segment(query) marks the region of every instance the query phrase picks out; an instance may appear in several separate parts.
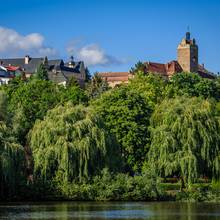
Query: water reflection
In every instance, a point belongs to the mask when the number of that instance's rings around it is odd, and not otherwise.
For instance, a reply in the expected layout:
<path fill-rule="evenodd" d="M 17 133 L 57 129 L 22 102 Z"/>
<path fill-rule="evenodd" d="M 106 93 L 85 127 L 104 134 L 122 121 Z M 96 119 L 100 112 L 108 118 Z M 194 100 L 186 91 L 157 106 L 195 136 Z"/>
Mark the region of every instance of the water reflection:
<path fill-rule="evenodd" d="M 103 220 L 109 219 L 132 220 L 178 220 L 213 220 L 220 219 L 220 204 L 214 203 L 179 203 L 175 202 L 153 203 L 105 203 L 83 202 L 55 202 L 57 203 L 52 203 L 8 204 L 0 204 L 0 219 L 27 220 L 66 220 L 74 219 L 77 220 L 88 220 L 92 219 Z"/>

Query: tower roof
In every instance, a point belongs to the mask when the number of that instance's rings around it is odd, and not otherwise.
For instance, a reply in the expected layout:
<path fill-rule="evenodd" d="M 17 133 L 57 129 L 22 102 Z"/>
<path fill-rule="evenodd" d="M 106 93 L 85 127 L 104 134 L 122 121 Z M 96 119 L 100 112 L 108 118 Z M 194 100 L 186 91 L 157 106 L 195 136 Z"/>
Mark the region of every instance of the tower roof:
<path fill-rule="evenodd" d="M 196 42 L 195 38 L 191 39 L 191 33 L 190 32 L 186 32 L 186 34 L 184 38 L 183 38 L 181 42 L 178 46 L 178 48 L 185 47 L 193 46 L 197 46 L 196 43 Z"/>

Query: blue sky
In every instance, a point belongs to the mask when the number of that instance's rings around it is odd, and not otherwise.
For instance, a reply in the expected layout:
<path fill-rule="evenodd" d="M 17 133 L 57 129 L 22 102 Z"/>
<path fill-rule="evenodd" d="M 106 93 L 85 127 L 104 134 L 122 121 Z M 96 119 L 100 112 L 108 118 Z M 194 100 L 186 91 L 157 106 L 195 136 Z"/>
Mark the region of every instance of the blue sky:
<path fill-rule="evenodd" d="M 4 1 L 0 0 L 1 5 L 0 10 L 0 57 L 11 56 L 22 56 L 28 53 L 33 56 L 40 56 L 47 55 L 51 58 L 59 57 L 67 60 L 71 54 L 77 59 L 84 59 L 92 72 L 97 71 L 128 71 L 138 60 L 143 61 L 166 62 L 176 59 L 176 49 L 178 44 L 184 36 L 189 25 L 192 37 L 195 37 L 199 46 L 199 59 L 200 63 L 204 63 L 207 68 L 214 72 L 220 71 L 220 0 L 190 0 L 180 1 L 168 0 L 164 1 L 160 0 L 74 0 L 22 0 L 10 0 Z"/>

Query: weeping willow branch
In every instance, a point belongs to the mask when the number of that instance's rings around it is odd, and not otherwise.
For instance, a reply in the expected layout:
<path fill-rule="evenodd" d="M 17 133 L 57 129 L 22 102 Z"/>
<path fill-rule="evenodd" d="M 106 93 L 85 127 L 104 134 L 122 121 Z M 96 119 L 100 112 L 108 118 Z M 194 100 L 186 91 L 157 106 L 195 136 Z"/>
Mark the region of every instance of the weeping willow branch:
<path fill-rule="evenodd" d="M 165 100 L 156 108 L 151 120 L 151 135 L 152 139 L 150 151 L 148 155 L 149 162 L 157 166 L 160 175 L 166 176 L 176 174 L 181 175 L 188 186 L 197 179 L 199 175 L 208 175 L 215 178 L 218 178 L 220 173 L 220 168 L 219 164 L 220 160 L 220 139 L 219 132 L 220 130 L 218 117 L 216 115 L 215 104 L 207 100 L 203 100 L 199 98 L 189 98 L 179 97 L 175 99 Z"/>
<path fill-rule="evenodd" d="M 53 178 L 58 178 L 63 181 L 70 181 L 77 180 L 81 181 L 85 178 L 86 179 L 91 175 L 98 173 L 102 168 L 107 167 L 114 168 L 115 160 L 117 160 L 119 154 L 117 154 L 118 150 L 114 137 L 107 132 L 103 123 L 97 115 L 95 115 L 91 109 L 81 106 L 74 106 L 70 103 L 65 106 L 59 106 L 48 112 L 43 121 L 37 121 L 29 135 L 30 147 L 31 147 L 35 166 L 35 176 L 42 177 L 46 180 L 49 180 Z"/>
<path fill-rule="evenodd" d="M 21 170 L 20 169 L 24 160 L 24 154 L 22 146 L 18 145 L 14 139 L 10 136 L 9 128 L 6 126 L 4 122 L 0 121 L 0 188 L 1 188 L 0 192 L 0 196 L 6 196 L 9 192 L 9 194 L 15 191 L 16 183 L 20 181 L 21 174 Z"/>

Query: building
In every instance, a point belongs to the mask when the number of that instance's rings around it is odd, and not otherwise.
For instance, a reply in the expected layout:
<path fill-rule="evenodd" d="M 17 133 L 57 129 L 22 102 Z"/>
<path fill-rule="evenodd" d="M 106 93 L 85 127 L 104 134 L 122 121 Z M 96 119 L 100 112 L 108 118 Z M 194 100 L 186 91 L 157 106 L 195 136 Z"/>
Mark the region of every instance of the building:
<path fill-rule="evenodd" d="M 202 65 L 199 64 L 199 49 L 195 39 L 191 39 L 190 34 L 190 32 L 187 32 L 185 38 L 183 38 L 177 49 L 177 60 L 171 61 L 165 64 L 152 62 L 145 62 L 145 72 L 147 73 L 149 72 L 159 74 L 164 77 L 166 78 L 170 78 L 172 76 L 177 73 L 185 72 L 189 72 L 196 73 L 202 77 L 205 78 L 214 79 L 215 75 L 206 69 L 205 70 L 204 64 Z"/>
<path fill-rule="evenodd" d="M 158 74 L 167 79 L 173 76 L 174 74 L 184 72 L 191 72 L 196 73 L 202 77 L 204 78 L 213 79 L 215 78 L 215 75 L 209 71 L 202 65 L 199 64 L 199 49 L 195 39 L 191 39 L 190 34 L 191 33 L 187 32 L 185 38 L 183 38 L 177 49 L 177 60 L 174 60 L 167 63 L 145 62 L 144 65 L 145 66 L 144 71 L 146 73 L 151 73 Z M 129 78 L 132 78 L 132 74 L 128 72 L 121 73 L 113 72 L 110 72 L 106 73 L 99 73 L 99 74 L 102 78 L 102 79 L 107 81 L 112 88 L 116 85 L 123 83 L 127 83 Z"/>
<path fill-rule="evenodd" d="M 109 86 L 113 88 L 114 87 L 120 84 L 124 83 L 128 83 L 129 79 L 133 77 L 133 75 L 131 73 L 127 72 L 107 72 L 103 73 L 98 73 L 98 74 L 103 80 L 107 81 Z"/>
<path fill-rule="evenodd" d="M 0 66 L 0 85 L 8 84 L 9 81 L 18 75 L 22 74 L 21 73 L 21 69 L 19 67 L 9 66 L 5 67 L 1 65 Z"/>
<path fill-rule="evenodd" d="M 84 64 L 82 61 L 78 62 L 75 62 L 72 56 L 70 61 L 66 63 L 61 59 L 52 60 L 48 60 L 47 57 L 35 58 L 33 58 L 27 55 L 23 58 L 9 59 L 0 59 L 1 65 L 2 66 L 6 68 L 6 69 L 12 67 L 12 66 L 18 68 L 24 72 L 26 77 L 28 78 L 35 73 L 37 69 L 40 64 L 44 64 L 48 71 L 48 75 L 49 79 L 59 84 L 61 84 L 66 85 L 66 84 L 72 77 L 76 78 L 80 85 L 83 86 L 85 81 L 86 76 L 86 72 Z"/>

